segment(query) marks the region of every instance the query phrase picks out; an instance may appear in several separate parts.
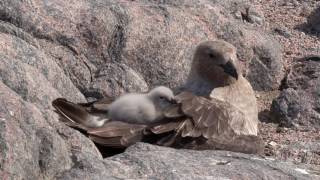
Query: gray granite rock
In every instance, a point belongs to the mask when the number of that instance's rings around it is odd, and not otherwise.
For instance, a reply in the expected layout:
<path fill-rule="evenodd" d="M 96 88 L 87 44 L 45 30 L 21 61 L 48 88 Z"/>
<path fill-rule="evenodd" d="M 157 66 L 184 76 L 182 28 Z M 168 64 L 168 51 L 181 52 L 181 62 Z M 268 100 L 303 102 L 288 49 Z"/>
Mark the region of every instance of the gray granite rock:
<path fill-rule="evenodd" d="M 285 89 L 281 92 L 279 97 L 274 100 L 271 108 L 272 114 L 282 125 L 291 127 L 289 126 L 303 127 L 309 129 L 317 128 L 318 130 L 320 127 L 320 61 L 320 56 L 311 56 L 296 62 L 292 67 L 284 83 Z"/>
<path fill-rule="evenodd" d="M 308 18 L 308 24 L 312 31 L 315 31 L 319 36 L 320 30 L 320 8 L 318 8 L 312 12 Z"/>
<path fill-rule="evenodd" d="M 235 153 L 224 151 L 205 151 L 179 150 L 151 145 L 142 143 L 137 143 L 126 150 L 126 152 L 104 160 L 107 172 L 111 176 L 123 179 L 208 179 L 320 179 L 319 169 L 314 169 L 311 167 L 304 165 L 296 165 L 289 163 L 285 163 L 278 161 L 257 156 Z"/>
<path fill-rule="evenodd" d="M 298 122 L 302 112 L 303 111 L 300 103 L 301 99 L 297 91 L 291 88 L 290 88 L 283 90 L 277 98 L 273 101 L 271 109 L 272 112 L 272 116 L 283 126 L 291 127 L 298 124 L 296 123 Z"/>
<path fill-rule="evenodd" d="M 51 101 L 59 96 L 75 102 L 84 102 L 88 99 L 99 98 L 106 95 L 115 96 L 128 91 L 144 91 L 151 87 L 161 84 L 176 87 L 183 83 L 187 75 L 195 46 L 202 40 L 222 38 L 237 46 L 239 58 L 244 68 L 243 71 L 256 90 L 266 90 L 277 89 L 283 76 L 283 69 L 278 43 L 260 29 L 264 22 L 262 12 L 251 7 L 247 0 L 212 1 L 206 0 L 181 0 L 177 1 L 169 0 L 152 1 L 148 0 L 124 1 L 98 0 L 81 0 L 61 1 L 57 0 L 33 1 L 1 0 L 0 6 L 0 176 L 6 179 L 94 179 L 129 178 L 131 172 L 133 177 L 142 177 L 141 172 L 151 177 L 162 177 L 154 171 L 158 169 L 168 178 L 188 177 L 188 170 L 193 169 L 194 177 L 210 179 L 217 172 L 221 178 L 235 172 L 234 177 L 240 177 L 236 168 L 211 170 L 207 167 L 217 166 L 214 160 L 212 166 L 206 161 L 199 161 L 198 157 L 215 156 L 215 152 L 178 151 L 164 148 L 159 150 L 170 157 L 188 157 L 191 161 L 184 160 L 171 165 L 171 160 L 152 160 L 152 158 L 165 158 L 155 153 L 150 145 L 140 145 L 133 147 L 123 154 L 104 161 L 93 143 L 80 133 L 60 123 L 51 106 Z M 139 150 L 144 147 L 150 150 L 149 155 L 154 154 L 150 161 L 146 159 L 142 162 L 136 161 Z M 129 164 L 137 162 L 134 168 L 142 171 L 129 171 L 124 175 L 121 170 Z M 185 163 L 186 169 L 165 173 L 167 169 L 183 168 L 181 162 Z M 241 166 L 251 160 L 236 158 Z M 266 166 L 256 166 L 261 169 L 258 173 L 263 173 Z M 277 174 L 284 177 L 292 176 L 284 170 L 284 175 Z M 252 167 L 242 166 L 249 172 Z M 209 170 L 206 174 L 200 169 Z M 189 154 L 198 154 L 194 158 Z M 259 177 L 253 174 L 247 177 Z M 193 166 L 194 161 L 199 167 Z"/>
<path fill-rule="evenodd" d="M 77 157 L 86 152 L 90 154 L 98 159 L 103 160 L 93 143 L 86 138 L 79 132 L 73 130 L 59 123 L 55 114 L 50 112 L 44 108 L 40 109 L 41 105 L 28 102 L 7 86 L 2 82 L 0 82 L 0 160 L 0 176 L 4 179 L 51 179 L 55 177 L 59 174 L 73 167 L 73 162 L 71 157 Z M 44 86 L 34 83 L 32 87 Z M 76 148 L 77 152 L 71 152 Z M 26 87 L 27 92 L 31 89 Z M 37 79 L 37 75 L 32 78 Z M 32 81 L 27 83 L 31 85 Z"/>
<path fill-rule="evenodd" d="M 36 3 L 37 11 L 33 10 L 34 5 L 28 2 L 11 1 L 7 0 L 0 4 L 0 11 L 2 15 L 2 20 L 22 29 L 24 33 L 14 33 L 9 27 L 2 31 L 11 34 L 16 34 L 34 44 L 39 44 L 41 50 L 56 61 L 79 90 L 85 94 L 92 94 L 98 97 L 106 94 L 113 96 L 112 92 L 122 92 L 129 89 L 121 86 L 122 82 L 117 85 L 108 83 L 91 83 L 97 81 L 108 81 L 108 79 L 96 77 L 97 72 L 111 64 L 124 64 L 140 75 L 148 86 L 165 85 L 172 87 L 177 87 L 183 82 L 187 74 L 195 45 L 203 40 L 222 38 L 236 45 L 239 49 L 239 56 L 243 63 L 244 71 L 256 90 L 269 90 L 278 88 L 283 75 L 283 66 L 281 60 L 279 44 L 269 36 L 263 33 L 257 26 L 264 23 L 263 13 L 249 5 L 248 1 L 244 0 L 212 1 L 205 0 L 193 1 L 186 0 L 176 1 L 149 1 L 143 0 L 118 2 L 97 0 L 91 1 L 80 0 L 75 3 L 71 1 L 46 1 Z M 35 37 L 36 41 L 24 34 L 30 34 Z M 120 89 L 113 89 L 116 85 Z M 131 92 L 137 89 L 132 87 Z M 109 78 L 114 74 L 108 74 Z"/>

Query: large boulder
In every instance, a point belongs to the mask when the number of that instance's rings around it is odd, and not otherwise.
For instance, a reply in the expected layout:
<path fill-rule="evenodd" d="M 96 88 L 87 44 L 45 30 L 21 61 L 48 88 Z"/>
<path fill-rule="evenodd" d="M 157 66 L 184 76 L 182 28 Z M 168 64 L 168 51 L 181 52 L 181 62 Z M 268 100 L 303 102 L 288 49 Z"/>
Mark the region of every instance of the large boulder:
<path fill-rule="evenodd" d="M 148 1 L 144 0 L 129 2 L 125 1 L 121 2 L 99 0 L 87 1 L 83 0 L 77 1 L 40 1 L 30 2 L 5 0 L 1 2 L 0 7 L 1 19 L 22 29 L 23 33 L 17 33 L 6 30 L 2 30 L 34 44 L 56 62 L 82 93 L 98 98 L 105 95 L 115 96 L 125 91 L 137 91 L 146 90 L 143 81 L 149 86 L 153 86 L 161 84 L 176 87 L 183 83 L 188 71 L 194 48 L 196 44 L 203 40 L 222 38 L 238 47 L 239 58 L 245 68 L 244 72 L 256 90 L 270 90 L 278 88 L 283 75 L 283 66 L 281 62 L 280 47 L 279 43 L 258 28 L 264 24 L 263 15 L 259 9 L 255 9 L 243 0 L 231 0 L 220 2 L 206 0 L 200 1 Z M 122 74 L 113 73 L 99 74 L 105 66 L 112 66 L 119 69 L 123 64 L 131 68 L 124 71 L 133 71 L 138 81 L 128 80 L 137 83 L 130 88 L 126 88 L 126 78 L 121 78 Z M 118 81 L 113 79 L 123 79 Z"/>
<path fill-rule="evenodd" d="M 50 91 L 46 92 L 41 91 L 46 85 L 50 87 L 50 83 L 46 83 L 40 82 L 38 85 L 39 80 L 44 80 L 39 72 L 25 65 L 20 67 L 17 65 L 11 70 L 15 70 L 18 75 L 19 72 L 26 73 L 25 77 L 30 79 L 21 83 L 21 87 L 27 95 L 23 97 L 15 92 L 16 89 L 12 89 L 0 81 L 0 154 L 1 158 L 0 165 L 0 176 L 4 179 L 51 179 L 74 166 L 74 159 L 81 157 L 85 157 L 89 158 L 93 157 L 102 160 L 101 156 L 92 142 L 91 142 L 80 133 L 69 128 L 58 122 L 57 117 L 48 107 L 44 107 L 40 108 L 40 104 L 28 102 L 23 98 L 30 99 L 36 99 L 33 93 L 38 93 L 43 103 L 49 98 L 54 96 Z M 11 80 L 17 78 L 13 76 Z M 89 160 L 93 162 L 96 159 Z M 46 95 L 41 96 L 44 92 Z"/>
<path fill-rule="evenodd" d="M 36 1 L 1 0 L 0 5 L 0 151 L 0 177 L 15 179 L 51 179 L 55 178 L 68 179 L 104 179 L 110 176 L 121 177 L 111 172 L 128 163 L 125 158 L 132 152 L 135 159 L 134 151 L 128 151 L 122 156 L 122 160 L 103 160 L 93 143 L 82 134 L 60 123 L 51 106 L 51 101 L 59 96 L 75 102 L 84 102 L 88 99 L 106 96 L 116 96 L 124 92 L 137 91 L 145 91 L 150 87 L 162 84 L 177 88 L 183 82 L 187 75 L 195 46 L 202 40 L 222 38 L 237 46 L 239 58 L 244 68 L 243 72 L 251 82 L 256 90 L 271 90 L 279 88 L 283 73 L 279 44 L 271 37 L 263 32 L 260 27 L 264 25 L 264 18 L 260 11 L 251 7 L 246 0 L 211 1 L 207 0 L 152 1 L 146 0 L 137 1 L 83 0 L 60 1 L 62 0 Z M 163 148 L 163 152 L 173 153 L 177 156 L 183 156 L 183 151 L 179 151 Z M 208 162 L 200 162 L 199 167 L 206 168 Z M 143 172 L 157 168 L 156 164 L 147 168 Z M 234 169 L 225 169 L 225 173 L 238 172 Z M 188 158 L 197 161 L 197 156 L 193 157 L 189 153 Z M 172 176 L 183 175 L 185 169 Z M 238 158 L 244 164 L 249 160 Z M 202 152 L 192 152 L 201 156 Z M 203 157 L 209 154 L 215 152 L 206 152 Z M 261 167 L 261 174 L 266 166 Z M 107 169 L 112 165 L 115 169 Z M 210 176 L 215 174 L 210 170 Z M 189 162 L 189 169 L 193 167 Z M 145 164 L 140 164 L 142 169 Z M 137 173 L 132 175 L 138 177 Z"/>
<path fill-rule="evenodd" d="M 197 179 L 203 180 L 214 179 L 302 179 L 320 179 L 319 170 L 306 165 L 295 165 L 291 163 L 285 163 L 271 159 L 256 156 L 224 151 L 207 151 L 179 150 L 151 145 L 149 144 L 139 143 L 130 147 L 123 153 L 104 160 L 105 172 L 110 177 L 121 179 L 184 179 L 188 180 Z M 78 177 L 73 172 L 75 168 L 68 171 L 64 172 L 60 179 L 77 179 Z M 109 177 L 104 177 L 100 179 L 106 179 Z"/>

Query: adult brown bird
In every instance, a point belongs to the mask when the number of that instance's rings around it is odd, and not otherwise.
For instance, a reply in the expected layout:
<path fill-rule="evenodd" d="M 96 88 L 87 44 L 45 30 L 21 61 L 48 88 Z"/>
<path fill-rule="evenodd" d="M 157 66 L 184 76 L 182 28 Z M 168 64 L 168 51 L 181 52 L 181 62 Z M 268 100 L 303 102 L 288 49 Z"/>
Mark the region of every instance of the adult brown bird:
<path fill-rule="evenodd" d="M 61 116 L 63 120 L 67 125 L 84 130 L 88 137 L 98 144 L 109 147 L 127 147 L 138 141 L 147 142 L 159 145 L 178 148 L 199 149 L 217 149 L 248 153 L 262 153 L 264 148 L 264 142 L 257 136 L 258 130 L 258 115 L 256 101 L 253 89 L 249 83 L 241 74 L 237 63 L 236 48 L 228 42 L 220 40 L 200 42 L 195 51 L 190 72 L 186 83 L 181 89 L 181 93 L 175 97 L 177 104 L 170 106 L 163 112 L 164 116 L 163 120 L 156 123 L 135 124 L 116 121 L 110 121 L 98 128 L 91 128 L 84 125 L 87 117 L 98 116 L 105 116 L 108 112 L 108 106 L 114 100 L 109 98 L 104 99 L 92 103 L 80 104 L 75 104 L 63 99 L 58 99 L 53 101 L 53 105 Z M 85 118 L 80 121 L 75 120 L 73 117 L 81 112 Z"/>

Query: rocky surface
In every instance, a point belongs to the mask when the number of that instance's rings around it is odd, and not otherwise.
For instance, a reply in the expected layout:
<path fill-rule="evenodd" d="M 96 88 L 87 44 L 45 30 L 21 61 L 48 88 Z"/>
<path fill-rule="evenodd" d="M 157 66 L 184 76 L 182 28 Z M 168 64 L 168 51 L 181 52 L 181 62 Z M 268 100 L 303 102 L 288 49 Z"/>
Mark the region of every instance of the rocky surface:
<path fill-rule="evenodd" d="M 311 88 L 311 84 L 318 84 L 317 72 L 318 66 L 317 58 L 309 58 L 309 60 L 313 59 L 311 62 L 303 61 L 309 57 L 319 57 L 320 53 L 319 45 L 320 43 L 319 33 L 316 31 L 316 27 L 319 22 L 318 20 L 320 1 L 298 0 L 273 0 L 269 1 L 257 0 L 251 0 L 251 2 L 256 8 L 260 8 L 264 12 L 265 22 L 264 29 L 275 37 L 280 43 L 283 49 L 282 54 L 284 65 L 288 75 L 281 87 L 282 92 L 277 91 L 265 92 L 258 92 L 257 95 L 260 111 L 260 118 L 263 122 L 260 125 L 260 131 L 266 143 L 266 155 L 272 156 L 279 159 L 314 164 L 319 164 L 320 159 L 319 150 L 320 134 L 317 128 L 319 121 L 317 109 L 317 97 L 316 92 L 317 86 Z M 278 127 L 280 122 L 280 125 L 291 126 L 290 128 L 282 127 Z M 279 116 L 275 120 L 269 116 Z M 273 109 L 271 107 L 273 99 L 276 99 L 273 104 Z M 270 109 L 274 110 L 271 114 Z"/>
<path fill-rule="evenodd" d="M 25 100 L 1 81 L 0 86 L 0 147 L 1 159 L 0 168 L 1 166 L 0 175 L 3 179 L 32 179 L 50 179 L 56 177 L 56 175 L 70 169 L 73 165 L 73 158 L 80 156 L 85 156 L 89 158 L 89 155 L 101 160 L 102 158 L 93 143 L 87 140 L 82 134 L 67 127 L 59 123 L 56 116 L 52 110 L 44 107 L 38 108 L 42 105 L 29 102 Z M 32 92 L 32 88 L 22 85 L 26 92 Z M 35 80 L 39 80 L 35 77 L 31 77 Z M 40 94 L 41 90 L 36 92 Z M 41 88 L 44 88 L 45 83 Z M 40 74 L 36 74 L 40 77 Z M 38 84 L 32 84 L 35 86 Z M 32 99 L 35 97 L 29 97 Z"/>
<path fill-rule="evenodd" d="M 275 158 L 280 160 L 291 161 L 295 163 L 300 162 L 298 163 L 312 164 L 317 165 L 319 169 L 320 161 L 320 132 L 317 130 L 308 130 L 310 131 L 304 130 L 304 131 L 296 129 L 289 128 L 283 127 L 278 127 L 278 124 L 271 124 L 273 123 L 264 124 L 262 123 L 260 128 L 261 130 L 261 135 L 266 145 L 265 150 L 265 155 L 271 157 Z"/>
<path fill-rule="evenodd" d="M 314 31 L 314 25 L 318 24 L 319 20 L 316 15 L 320 14 L 319 13 L 320 2 L 312 0 L 270 0 L 266 1 L 262 0 L 250 0 L 250 1 L 254 7 L 261 9 L 264 14 L 265 20 L 265 26 L 263 27 L 268 33 L 273 34 L 275 38 L 280 42 L 282 49 L 282 56 L 284 64 L 286 70 L 289 70 L 292 64 L 297 58 L 301 58 L 305 56 L 309 56 L 311 54 L 320 54 L 320 49 L 318 45 L 320 42 L 319 35 L 320 34 Z"/>
<path fill-rule="evenodd" d="M 319 86 L 320 81 L 319 77 L 320 59 L 317 55 L 295 62 L 285 80 L 283 86 L 285 88 L 280 94 L 272 103 L 271 109 L 271 113 L 273 120 L 281 125 L 279 126 L 290 127 L 288 128 L 282 128 L 278 127 L 276 131 L 271 135 L 273 130 L 269 128 L 268 133 L 264 132 L 266 136 L 265 141 L 277 143 L 267 147 L 270 155 L 279 157 L 281 159 L 289 159 L 300 162 L 320 165 L 320 131 L 319 96 Z"/>
<path fill-rule="evenodd" d="M 42 1 L 33 0 L 29 1 L 3 0 L 0 3 L 0 158 L 0 176 L 7 179 L 120 179 L 132 177 L 146 179 L 143 175 L 154 179 L 169 178 L 192 177 L 200 179 L 210 179 L 214 177 L 242 179 L 249 178 L 290 179 L 295 178 L 318 178 L 315 165 L 290 165 L 281 162 L 257 159 L 252 156 L 226 152 L 200 152 L 169 149 L 140 144 L 131 148 L 123 154 L 103 160 L 93 143 L 80 133 L 61 124 L 51 106 L 51 101 L 58 97 L 65 97 L 72 101 L 82 102 L 107 95 L 116 96 L 124 92 L 137 91 L 145 91 L 151 87 L 161 84 L 176 87 L 182 83 L 186 77 L 194 48 L 202 40 L 222 38 L 238 47 L 238 56 L 242 63 L 244 73 L 256 90 L 263 91 L 277 90 L 284 76 L 284 65 L 282 58 L 281 45 L 265 29 L 268 17 L 263 16 L 264 9 L 252 5 L 246 0 L 234 0 L 220 1 L 198 0 L 160 1 L 142 0 L 130 1 L 94 0 L 88 1 L 82 0 L 62 1 L 58 0 Z M 147 156 L 140 158 L 141 153 Z M 285 45 L 285 53 L 289 49 Z"/>
<path fill-rule="evenodd" d="M 104 179 L 108 178 L 119 179 L 190 179 L 199 179 L 203 180 L 208 179 L 320 179 L 320 171 L 309 166 L 305 165 L 295 165 L 291 163 L 286 163 L 262 157 L 237 153 L 233 153 L 225 151 L 205 151 L 179 150 L 151 145 L 142 143 L 138 143 L 128 148 L 124 153 L 105 159 L 103 163 L 105 167 L 104 172 L 99 175 L 107 174 L 107 177 L 93 179 Z M 63 174 L 60 179 L 75 179 L 79 178 L 78 173 L 74 173 L 80 168 L 75 168 Z M 102 163 L 96 165 L 97 169 L 101 167 Z M 91 168 L 84 165 L 83 169 Z"/>
<path fill-rule="evenodd" d="M 253 8 L 244 1 L 227 1 L 223 2 L 201 1 L 117 1 L 104 1 L 100 0 L 90 1 L 73 1 L 32 2 L 4 1 L 0 4 L 1 19 L 16 27 L 25 34 L 3 28 L 4 33 L 14 35 L 32 43 L 59 65 L 74 84 L 87 97 L 92 96 L 99 98 L 104 95 L 115 96 L 126 91 L 138 91 L 145 90 L 145 85 L 152 86 L 160 84 L 175 87 L 182 83 L 186 76 L 192 56 L 195 45 L 202 40 L 222 38 L 236 45 L 239 49 L 239 56 L 243 63 L 246 74 L 256 89 L 263 90 L 270 90 L 278 87 L 283 76 L 283 65 L 281 59 L 280 45 L 271 37 L 255 28 L 264 22 L 262 12 Z M 124 69 L 134 74 L 134 81 L 124 78 L 123 65 L 131 68 Z M 113 73 L 105 74 L 100 73 L 106 66 L 113 67 Z M 132 82 L 129 89 L 126 84 L 128 80 Z"/>

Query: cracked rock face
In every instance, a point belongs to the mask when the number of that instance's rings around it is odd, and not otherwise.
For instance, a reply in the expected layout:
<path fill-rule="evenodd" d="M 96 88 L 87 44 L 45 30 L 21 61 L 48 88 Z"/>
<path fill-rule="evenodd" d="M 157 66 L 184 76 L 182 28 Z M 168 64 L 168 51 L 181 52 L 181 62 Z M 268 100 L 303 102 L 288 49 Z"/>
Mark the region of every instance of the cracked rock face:
<path fill-rule="evenodd" d="M 257 161 L 249 158 L 235 158 L 235 162 L 228 163 L 230 157 L 217 155 L 218 163 L 214 157 L 216 152 L 200 152 L 168 149 L 144 145 L 135 146 L 123 154 L 104 161 L 92 142 L 80 133 L 60 123 L 51 106 L 51 101 L 59 97 L 65 97 L 72 102 L 82 102 L 107 96 L 117 96 L 123 92 L 145 91 L 156 85 L 165 85 L 175 88 L 185 81 L 195 46 L 201 41 L 220 38 L 232 43 L 238 48 L 238 55 L 243 67 L 243 72 L 257 90 L 270 90 L 277 89 L 283 76 L 283 67 L 277 42 L 261 30 L 265 19 L 260 11 L 252 8 L 246 0 L 211 1 L 207 0 L 152 1 L 146 0 L 128 1 L 94 0 L 89 1 L 81 0 L 61 1 L 57 0 L 43 1 L 32 0 L 28 1 L 2 0 L 0 6 L 0 176 L 9 179 L 117 179 L 133 177 L 144 178 L 143 174 L 154 178 L 169 177 L 176 178 L 180 177 L 206 179 L 213 177 L 241 177 L 238 168 L 245 172 L 244 177 L 269 177 L 274 179 L 296 177 L 300 177 L 299 173 L 295 174 L 286 170 L 271 170 L 268 165 L 248 166 Z M 175 163 L 169 158 L 180 157 L 181 160 Z M 148 155 L 145 159 L 139 157 L 143 151 Z M 132 167 L 123 170 L 129 163 L 134 163 Z M 159 157 L 154 151 L 163 152 Z M 295 166 L 287 166 L 294 172 Z M 164 174 L 155 173 L 157 168 Z M 241 155 L 228 152 L 220 152 L 235 155 Z M 264 172 L 270 172 L 267 176 Z M 256 174 L 250 172 L 255 170 Z"/>

